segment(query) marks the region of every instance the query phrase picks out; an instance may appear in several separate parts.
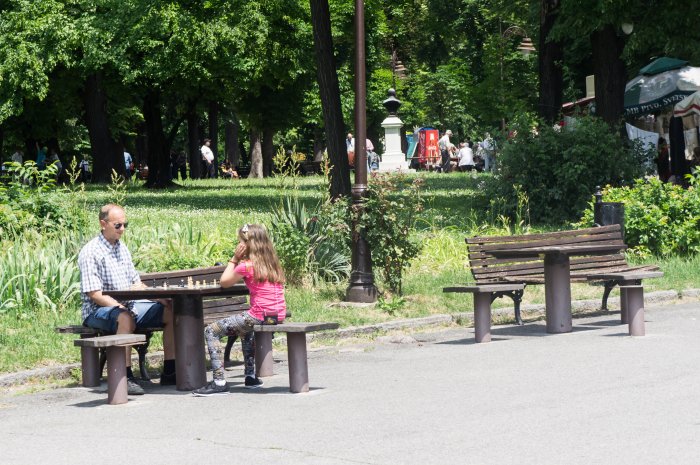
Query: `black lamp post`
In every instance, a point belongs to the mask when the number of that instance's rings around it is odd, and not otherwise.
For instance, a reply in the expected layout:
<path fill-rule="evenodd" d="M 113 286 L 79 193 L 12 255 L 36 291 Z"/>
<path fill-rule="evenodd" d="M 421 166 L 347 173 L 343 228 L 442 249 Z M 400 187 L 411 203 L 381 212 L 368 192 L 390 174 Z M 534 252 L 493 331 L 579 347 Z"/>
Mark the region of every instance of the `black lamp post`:
<path fill-rule="evenodd" d="M 364 0 L 355 0 L 355 34 L 356 38 L 355 81 L 355 180 L 352 190 L 353 208 L 358 216 L 363 215 L 367 186 L 366 132 L 366 81 Z M 360 230 L 354 224 L 352 239 L 352 258 L 350 282 L 346 295 L 346 302 L 368 303 L 375 302 L 377 298 L 377 290 L 374 283 L 371 260 L 371 250 L 364 236 L 364 231 Z"/>

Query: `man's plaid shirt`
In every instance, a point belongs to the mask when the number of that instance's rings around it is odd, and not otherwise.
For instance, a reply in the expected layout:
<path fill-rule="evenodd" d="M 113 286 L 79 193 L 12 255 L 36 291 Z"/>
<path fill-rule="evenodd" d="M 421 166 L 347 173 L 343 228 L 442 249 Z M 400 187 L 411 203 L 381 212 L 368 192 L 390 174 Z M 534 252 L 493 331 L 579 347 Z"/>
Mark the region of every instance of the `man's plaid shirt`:
<path fill-rule="evenodd" d="M 78 263 L 81 274 L 81 287 L 82 315 L 83 321 L 93 312 L 100 307 L 90 299 L 87 293 L 98 290 L 107 291 L 129 289 L 132 285 L 140 282 L 140 278 L 133 264 L 131 255 L 126 246 L 120 240 L 113 246 L 100 234 L 89 242 L 81 249 L 78 259 Z M 124 302 L 128 308 L 132 308 L 133 302 Z"/>

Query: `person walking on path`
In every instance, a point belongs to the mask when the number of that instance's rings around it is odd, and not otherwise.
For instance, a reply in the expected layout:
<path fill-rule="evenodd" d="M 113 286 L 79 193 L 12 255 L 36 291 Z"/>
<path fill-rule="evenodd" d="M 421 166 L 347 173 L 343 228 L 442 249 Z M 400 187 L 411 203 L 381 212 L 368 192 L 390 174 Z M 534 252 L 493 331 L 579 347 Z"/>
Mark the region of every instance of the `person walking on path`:
<path fill-rule="evenodd" d="M 274 247 L 262 225 L 247 224 L 238 230 L 239 243 L 231 260 L 221 276 L 220 282 L 222 287 L 229 287 L 243 280 L 250 291 L 250 308 L 246 312 L 216 321 L 205 328 L 205 339 L 210 357 L 213 374 L 213 380 L 206 385 L 193 391 L 194 396 L 207 396 L 229 393 L 229 387 L 224 375 L 224 367 L 220 337 L 236 335 L 241 337 L 244 361 L 245 388 L 258 388 L 264 383 L 255 375 L 253 326 L 261 324 L 266 317 L 276 318 L 279 323 L 286 318 L 286 304 L 284 294 L 284 273 Z"/>
<path fill-rule="evenodd" d="M 124 243 L 120 240 L 128 224 L 124 208 L 115 204 L 107 204 L 100 209 L 99 218 L 101 233 L 82 248 L 79 254 L 78 261 L 81 277 L 82 318 L 84 326 L 111 333 L 122 334 L 133 334 L 135 329 L 144 328 L 163 327 L 164 365 L 160 380 L 160 385 L 174 385 L 176 381 L 173 318 L 171 301 L 167 300 L 156 302 L 145 300 L 120 302 L 109 296 L 109 291 L 145 287 L 135 269 L 130 252 Z M 126 353 L 128 393 L 132 395 L 144 394 L 143 389 L 136 383 L 131 367 L 130 349 Z"/>
<path fill-rule="evenodd" d="M 205 138 L 201 150 L 202 158 L 206 166 L 207 177 L 214 178 L 215 176 L 214 155 L 210 147 L 211 143 L 211 139 Z"/>

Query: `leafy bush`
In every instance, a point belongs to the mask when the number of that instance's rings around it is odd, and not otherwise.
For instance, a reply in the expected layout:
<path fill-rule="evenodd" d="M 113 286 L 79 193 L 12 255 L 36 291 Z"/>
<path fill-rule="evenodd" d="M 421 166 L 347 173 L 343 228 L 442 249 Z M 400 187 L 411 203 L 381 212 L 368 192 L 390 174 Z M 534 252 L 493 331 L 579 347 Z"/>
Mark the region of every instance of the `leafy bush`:
<path fill-rule="evenodd" d="M 685 189 L 677 185 L 662 182 L 656 178 L 638 180 L 632 187 L 606 187 L 603 192 L 603 201 L 623 202 L 625 209 L 625 242 L 630 246 L 636 248 L 635 253 L 643 257 L 650 254 L 665 256 L 672 255 L 691 255 L 700 253 L 700 174 L 696 174 L 689 189 Z M 583 216 L 579 225 L 589 225 L 593 223 L 593 201 L 591 201 Z"/>
<path fill-rule="evenodd" d="M 64 187 L 56 185 L 57 165 L 49 165 L 43 170 L 39 170 L 34 161 L 27 161 L 22 165 L 18 163 L 9 163 L 8 175 L 9 181 L 6 185 L 0 184 L 0 238 L 16 238 L 33 233 L 46 237 L 61 237 L 67 233 L 79 231 L 87 224 L 84 201 L 78 189 L 73 190 L 74 185 Z"/>
<path fill-rule="evenodd" d="M 392 293 L 401 294 L 402 278 L 403 270 L 409 266 L 411 260 L 419 254 L 422 245 L 414 237 L 417 215 L 422 211 L 423 205 L 421 194 L 422 178 L 416 178 L 408 185 L 406 177 L 400 174 L 373 174 L 368 190 L 364 213 L 359 216 L 357 211 L 353 211 L 359 234 L 363 234 L 370 245 L 374 269 L 380 271 L 384 282 Z"/>
<path fill-rule="evenodd" d="M 621 185 L 641 176 L 647 154 L 637 145 L 625 147 L 620 137 L 609 128 L 605 122 L 593 117 L 580 117 L 573 126 L 566 126 L 558 130 L 543 124 L 537 135 L 527 127 L 518 128 L 516 136 L 507 143 L 499 157 L 501 188 L 507 191 L 501 194 L 507 198 L 515 198 L 511 186 L 520 186 L 529 198 L 532 220 L 553 223 L 575 219 L 585 207 L 596 185 Z"/>

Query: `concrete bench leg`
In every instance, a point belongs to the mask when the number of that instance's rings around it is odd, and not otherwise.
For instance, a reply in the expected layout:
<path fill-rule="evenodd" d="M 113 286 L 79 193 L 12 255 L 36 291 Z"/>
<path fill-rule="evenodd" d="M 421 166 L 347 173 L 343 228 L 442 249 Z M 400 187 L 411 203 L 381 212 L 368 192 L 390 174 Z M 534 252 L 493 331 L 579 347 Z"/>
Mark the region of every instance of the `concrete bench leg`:
<path fill-rule="evenodd" d="M 108 404 L 115 405 L 126 403 L 128 399 L 126 371 L 125 351 L 131 347 L 117 346 L 111 346 L 107 348 L 108 395 Z"/>
<path fill-rule="evenodd" d="M 308 368 L 306 338 L 306 333 L 302 332 L 296 333 L 287 333 L 290 391 L 294 393 L 309 392 Z"/>
<path fill-rule="evenodd" d="M 273 368 L 272 339 L 272 333 L 268 332 L 255 332 L 255 355 L 256 373 L 258 377 L 266 377 L 273 376 Z"/>
<path fill-rule="evenodd" d="M 626 300 L 629 334 L 632 336 L 645 336 L 644 306 L 643 286 L 626 286 Z"/>
<path fill-rule="evenodd" d="M 92 387 L 99 386 L 101 374 L 99 356 L 99 349 L 90 347 L 81 347 L 81 359 L 82 381 L 82 385 L 85 387 Z"/>
<path fill-rule="evenodd" d="M 474 315 L 475 339 L 477 343 L 491 342 L 491 334 L 490 330 L 491 324 L 491 293 L 480 293 L 478 292 L 474 294 Z"/>

